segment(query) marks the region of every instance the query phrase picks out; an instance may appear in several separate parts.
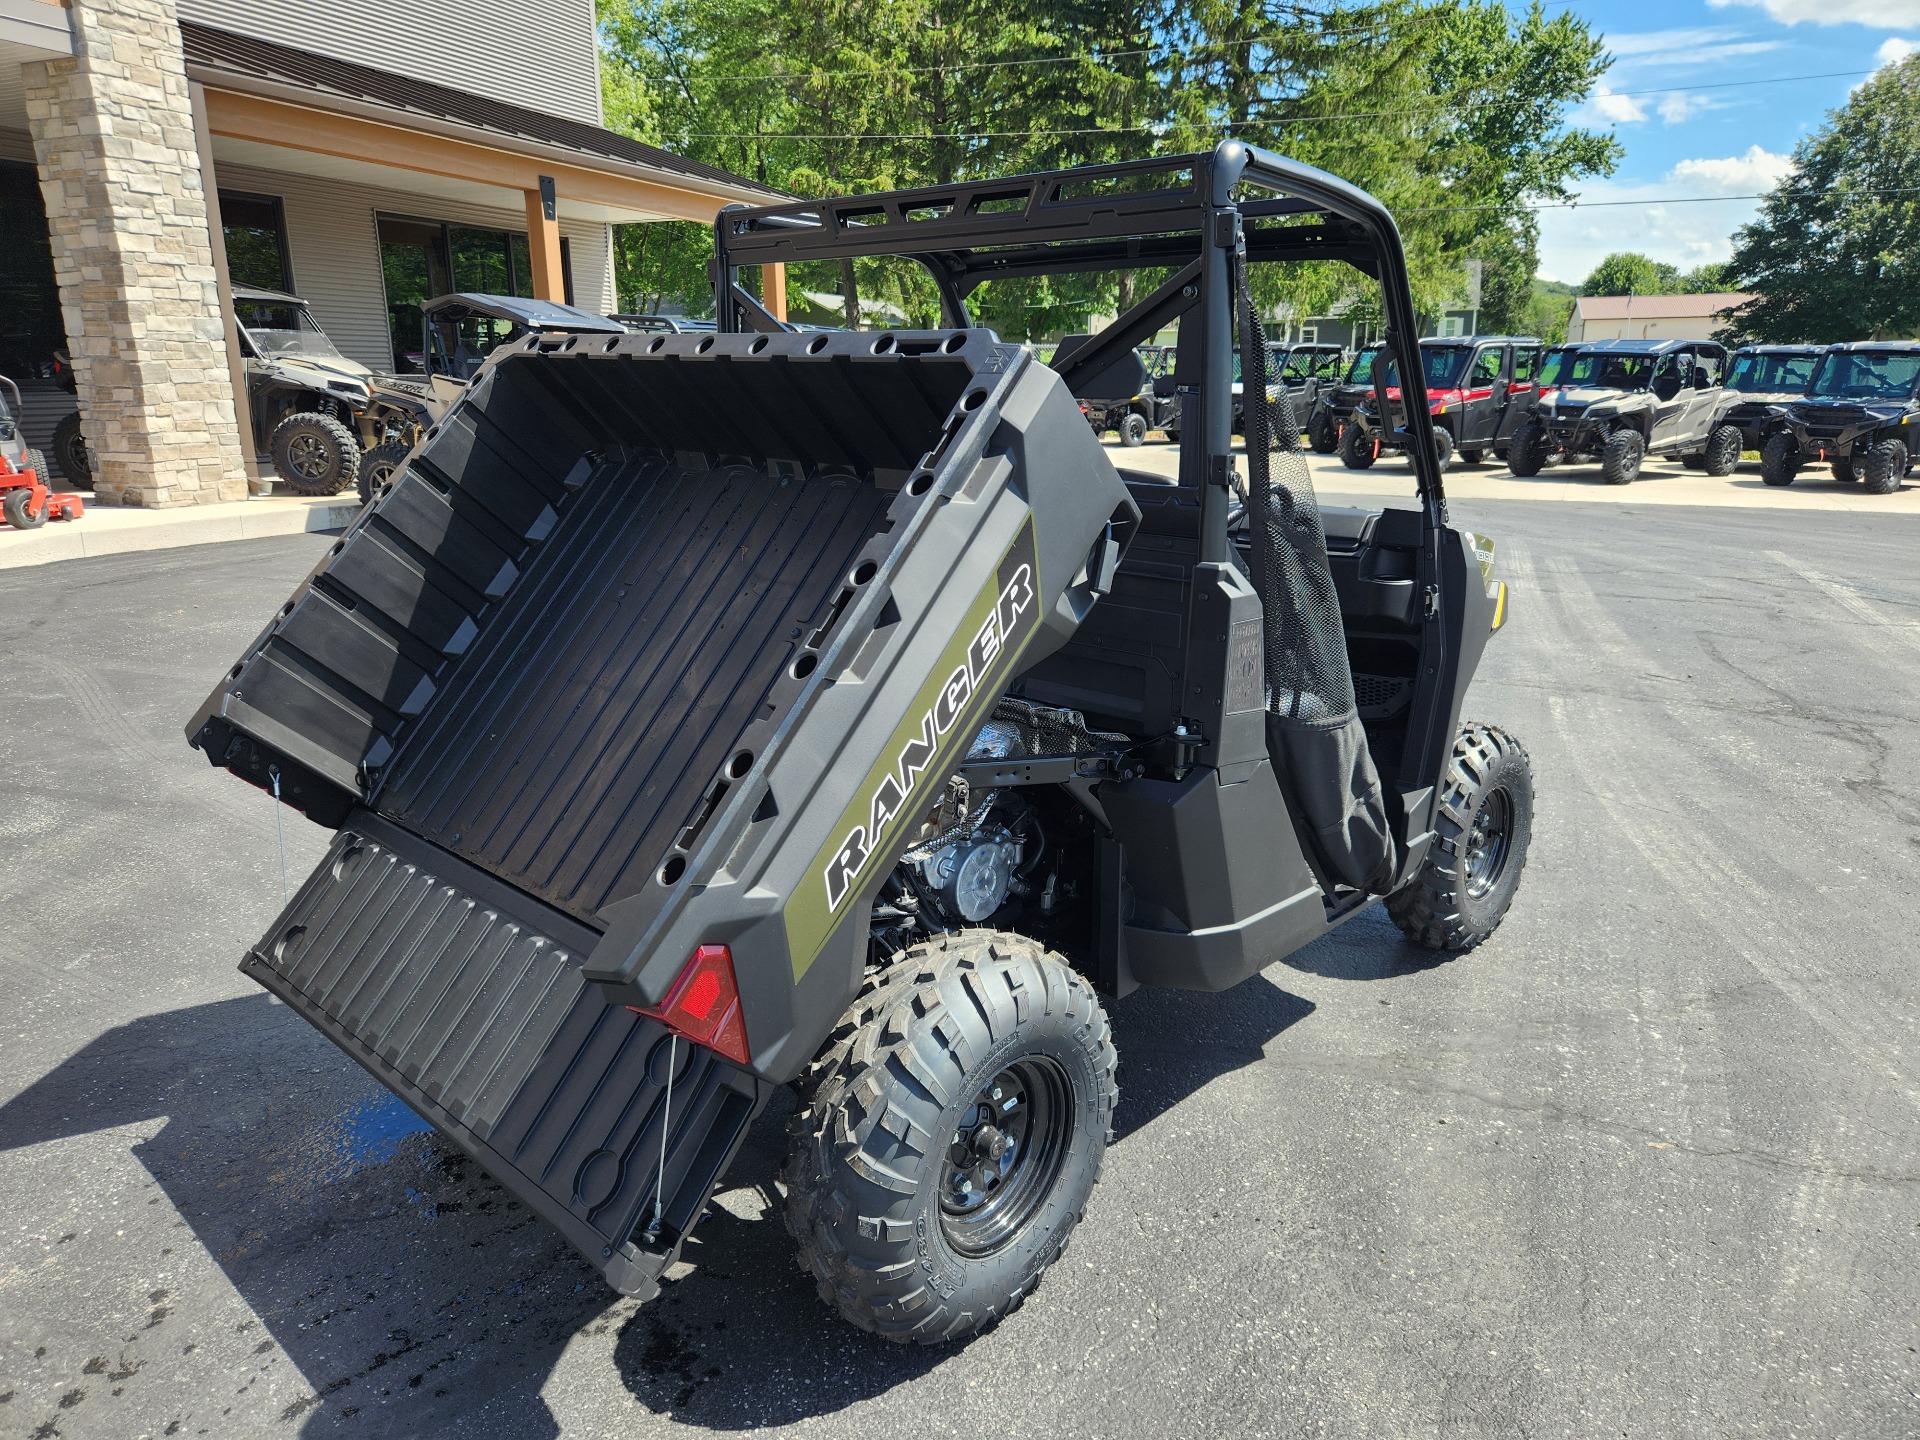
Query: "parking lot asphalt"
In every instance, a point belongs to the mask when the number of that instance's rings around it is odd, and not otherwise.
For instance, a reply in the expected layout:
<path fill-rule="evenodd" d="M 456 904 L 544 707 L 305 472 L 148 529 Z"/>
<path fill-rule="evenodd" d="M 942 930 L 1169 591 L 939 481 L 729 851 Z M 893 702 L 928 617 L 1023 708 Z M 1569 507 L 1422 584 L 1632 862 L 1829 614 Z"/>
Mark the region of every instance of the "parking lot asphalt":
<path fill-rule="evenodd" d="M 1920 519 L 1640 504 L 1600 505 L 1462 499 L 1455 520 L 1496 537 L 1515 608 L 1490 649 L 1468 712 L 1511 728 L 1532 750 L 1540 801 L 1519 902 L 1493 941 L 1449 963 L 1407 946 L 1377 911 L 1221 996 L 1142 991 L 1112 1006 L 1122 1067 L 1117 1140 L 1075 1243 L 1023 1310 L 952 1350 L 897 1350 L 844 1327 L 793 1268 L 775 1180 L 785 1100 L 765 1116 L 661 1299 L 641 1306 L 605 1291 L 595 1273 L 339 1053 L 233 969 L 282 902 L 272 805 L 185 748 L 183 721 L 327 543 L 311 535 L 76 561 L 0 575 L 0 1159 L 0 1436 L 660 1436 L 764 1429 L 810 1435 L 1910 1437 L 1920 1430 L 1920 980 L 1915 974 L 1920 852 Z M 289 813 L 282 826 L 291 883 L 320 856 L 324 834 Z"/>

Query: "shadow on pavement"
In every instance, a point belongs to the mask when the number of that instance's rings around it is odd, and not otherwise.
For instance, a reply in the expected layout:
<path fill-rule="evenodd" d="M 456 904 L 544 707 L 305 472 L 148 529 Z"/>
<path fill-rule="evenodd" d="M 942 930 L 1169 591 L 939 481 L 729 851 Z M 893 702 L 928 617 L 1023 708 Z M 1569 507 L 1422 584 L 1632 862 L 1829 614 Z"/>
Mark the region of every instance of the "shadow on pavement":
<path fill-rule="evenodd" d="M 1379 980 L 1419 973 L 1446 965 L 1456 957 L 1449 953 L 1430 950 L 1407 941 L 1387 916 L 1385 904 L 1376 904 L 1329 934 L 1284 959 L 1285 966 L 1335 980 Z"/>
<path fill-rule="evenodd" d="M 310 1436 L 481 1433 L 502 1440 L 559 1435 L 561 1425 L 541 1394 L 567 1346 L 610 1334 L 620 1382 L 639 1405 L 685 1422 L 728 1430 L 783 1424 L 834 1412 L 933 1370 L 958 1352 L 892 1346 L 846 1326 L 821 1303 L 795 1263 L 776 1183 L 792 1101 L 784 1091 L 761 1118 L 660 1298 L 644 1307 L 618 1297 L 548 1228 L 286 1008 L 258 995 L 153 1015 L 108 1032 L 0 1108 L 0 1152 L 164 1117 L 167 1123 L 132 1151 L 310 1387 L 281 1416 Z M 1226 995 L 1142 991 L 1111 1007 L 1123 1065 L 1116 1138 L 1127 1137 L 1212 1079 L 1260 1059 L 1264 1044 L 1312 1011 L 1312 1005 L 1258 978 Z M 150 1328 L 155 1361 L 181 1338 Z"/>

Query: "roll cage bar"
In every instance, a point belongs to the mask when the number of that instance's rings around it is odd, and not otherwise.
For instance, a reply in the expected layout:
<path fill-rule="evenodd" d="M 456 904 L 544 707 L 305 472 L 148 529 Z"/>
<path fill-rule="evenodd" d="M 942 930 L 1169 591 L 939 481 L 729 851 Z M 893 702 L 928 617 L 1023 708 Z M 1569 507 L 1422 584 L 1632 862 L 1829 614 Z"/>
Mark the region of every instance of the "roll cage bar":
<path fill-rule="evenodd" d="M 1374 386 L 1382 394 L 1387 352 L 1399 361 L 1405 440 L 1428 532 L 1446 524 L 1445 498 L 1434 445 L 1405 258 L 1396 225 L 1382 204 L 1344 180 L 1255 146 L 1228 139 L 1209 151 L 987 180 L 761 207 L 728 206 L 715 219 L 717 322 L 723 332 L 791 330 L 740 285 L 740 267 L 885 255 L 915 259 L 931 274 L 940 296 L 943 322 L 954 329 L 975 327 L 966 300 L 981 283 L 995 279 L 1151 267 L 1171 267 L 1170 278 L 1080 347 L 1058 369 L 1069 390 L 1100 373 L 1175 319 L 1182 319 L 1172 381 L 1182 406 L 1178 483 L 1201 494 L 1201 560 L 1226 561 L 1233 478 L 1231 372 L 1235 349 L 1233 260 L 1238 252 L 1249 262 L 1342 260 L 1380 282 L 1386 330 L 1374 368 Z"/>

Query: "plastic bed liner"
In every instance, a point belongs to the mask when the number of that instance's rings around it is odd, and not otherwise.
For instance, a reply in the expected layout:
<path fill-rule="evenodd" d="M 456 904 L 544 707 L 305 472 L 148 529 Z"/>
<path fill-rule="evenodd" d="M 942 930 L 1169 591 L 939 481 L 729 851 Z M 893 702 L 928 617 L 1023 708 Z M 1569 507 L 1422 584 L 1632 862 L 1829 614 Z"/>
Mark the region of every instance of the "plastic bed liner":
<path fill-rule="evenodd" d="M 322 863 L 242 964 L 555 1225 L 623 1291 L 650 1291 L 771 1088 L 803 1067 L 859 983 L 873 892 L 1012 676 L 1068 639 L 1110 577 L 1139 513 L 1057 376 L 986 331 L 536 338 L 494 356 L 457 407 L 328 554 L 195 715 L 187 734 L 209 758 L 340 832 Z M 742 1066 L 678 1039 L 648 1015 L 701 944 L 730 947 L 751 1058 Z"/>

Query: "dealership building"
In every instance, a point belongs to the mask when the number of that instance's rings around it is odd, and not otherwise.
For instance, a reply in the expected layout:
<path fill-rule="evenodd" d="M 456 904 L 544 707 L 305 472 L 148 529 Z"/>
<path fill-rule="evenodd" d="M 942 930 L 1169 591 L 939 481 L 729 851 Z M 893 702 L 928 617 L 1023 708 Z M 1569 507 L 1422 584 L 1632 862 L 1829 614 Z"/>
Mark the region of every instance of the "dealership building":
<path fill-rule="evenodd" d="M 166 507 L 241 498 L 261 471 L 245 409 L 243 339 L 231 321 L 233 283 L 297 293 L 343 353 L 380 371 L 401 368 L 420 348 L 420 300 L 458 290 L 516 294 L 614 310 L 612 225 L 663 220 L 710 221 L 724 204 L 778 198 L 765 187 L 604 129 L 592 0 L 436 0 L 431 4 L 317 0 L 0 0 L 0 372 L 25 380 L 32 441 L 76 402 L 48 380 L 56 350 L 70 352 L 99 503 Z"/>

